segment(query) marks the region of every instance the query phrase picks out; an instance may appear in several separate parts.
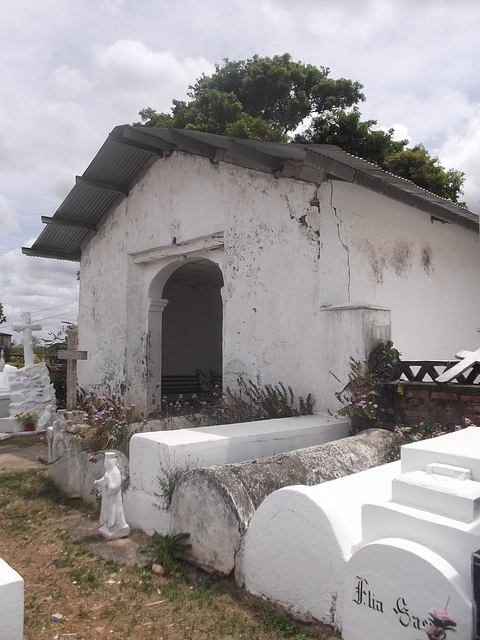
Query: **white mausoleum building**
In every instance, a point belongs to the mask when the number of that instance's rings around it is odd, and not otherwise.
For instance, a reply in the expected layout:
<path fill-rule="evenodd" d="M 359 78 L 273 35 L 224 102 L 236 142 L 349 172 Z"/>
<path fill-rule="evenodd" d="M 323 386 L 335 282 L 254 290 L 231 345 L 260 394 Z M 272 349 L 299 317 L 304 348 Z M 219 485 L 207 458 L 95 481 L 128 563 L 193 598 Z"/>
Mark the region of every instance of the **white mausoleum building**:
<path fill-rule="evenodd" d="M 29 255 L 80 261 L 79 349 L 88 351 L 88 359 L 78 364 L 80 387 L 123 393 L 142 410 L 150 408 L 162 377 L 193 376 L 199 368 L 208 376 L 213 369 L 229 385 L 240 375 L 264 383 L 283 381 L 299 393 L 313 392 L 319 410 L 335 407 L 334 391 L 340 387 L 330 371 L 346 381 L 350 356 L 361 359 L 379 339 L 391 338 L 406 359 L 451 359 L 459 349 L 478 349 L 480 337 L 480 298 L 478 291 L 480 264 L 478 216 L 333 146 L 268 143 L 234 139 L 193 131 L 131 126 L 116 127 L 52 218 L 42 218 L 47 225 L 31 249 L 23 249 Z"/>

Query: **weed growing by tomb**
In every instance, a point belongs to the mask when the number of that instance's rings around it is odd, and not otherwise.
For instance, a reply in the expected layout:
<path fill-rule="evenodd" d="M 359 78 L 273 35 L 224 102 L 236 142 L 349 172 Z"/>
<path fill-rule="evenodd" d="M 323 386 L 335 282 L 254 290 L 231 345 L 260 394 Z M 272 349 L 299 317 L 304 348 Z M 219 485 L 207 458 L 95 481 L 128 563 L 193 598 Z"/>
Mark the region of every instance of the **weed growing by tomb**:
<path fill-rule="evenodd" d="M 251 404 L 257 407 L 266 414 L 268 418 L 289 417 L 304 415 L 312 415 L 314 402 L 311 392 L 306 397 L 300 396 L 296 397 L 291 386 L 285 387 L 281 381 L 276 385 L 264 385 L 263 387 L 250 381 L 246 382 L 241 377 L 238 381 L 240 393 L 244 392 Z"/>
<path fill-rule="evenodd" d="M 171 505 L 174 490 L 177 484 L 183 475 L 195 467 L 196 466 L 189 463 L 186 463 L 184 467 L 179 466 L 173 467 L 160 465 L 161 475 L 158 476 L 158 481 L 160 488 L 160 496 L 163 500 L 163 507 L 168 510 Z"/>
<path fill-rule="evenodd" d="M 392 442 L 391 447 L 386 456 L 385 462 L 391 462 L 400 459 L 401 451 L 401 447 L 406 444 L 440 436 L 460 430 L 470 426 L 477 426 L 469 419 L 464 417 L 462 424 L 450 425 L 435 423 L 422 422 L 418 425 L 413 427 L 398 425 L 394 427 L 392 435 Z"/>
<path fill-rule="evenodd" d="M 353 434 L 365 429 L 373 427 L 380 420 L 383 409 L 379 404 L 380 386 L 380 381 L 377 375 L 372 369 L 367 361 L 359 362 L 352 358 L 350 360 L 350 369 L 348 382 L 341 391 L 335 393 L 337 400 L 342 404 L 342 408 L 338 411 L 338 415 L 344 416 L 350 418 Z M 340 382 L 337 376 L 331 372 L 334 377 Z"/>
<path fill-rule="evenodd" d="M 70 414 L 66 422 L 71 427 L 67 432 L 82 441 L 82 449 L 92 451 L 99 451 L 107 449 L 122 449 L 127 445 L 131 435 L 130 425 L 133 419 L 134 405 L 125 405 L 120 394 L 113 395 L 109 397 L 103 396 L 97 396 L 92 390 L 81 395 L 79 405 L 79 410 L 73 414 Z"/>
<path fill-rule="evenodd" d="M 166 397 L 163 398 L 161 417 L 168 417 L 184 415 L 195 425 L 200 426 L 222 424 L 228 424 L 296 416 L 312 415 L 315 402 L 311 393 L 304 396 L 296 396 L 291 386 L 286 386 L 281 382 L 275 385 L 268 384 L 264 385 L 257 384 L 250 380 L 246 381 L 242 378 L 237 378 L 238 390 L 227 387 L 223 390 L 217 388 L 209 399 L 200 400 L 195 394 L 191 402 L 185 401 L 180 397 L 176 402 L 168 401 Z"/>
<path fill-rule="evenodd" d="M 183 576 L 187 573 L 185 566 L 180 560 L 185 551 L 191 548 L 191 544 L 187 542 L 190 535 L 189 533 L 181 533 L 174 535 L 160 535 L 155 531 L 152 536 L 153 542 L 141 548 L 138 550 L 143 552 L 152 551 L 155 555 L 154 562 L 160 563 L 163 567 L 166 575 L 171 576 Z"/>
<path fill-rule="evenodd" d="M 374 427 L 382 427 L 385 410 L 381 403 L 381 393 L 384 383 L 399 379 L 400 373 L 400 353 L 393 346 L 392 340 L 378 345 L 370 354 L 368 360 L 361 362 L 350 357 L 350 370 L 347 383 L 343 389 L 334 394 L 343 407 L 338 411 L 338 415 L 345 416 L 350 419 L 353 433 L 357 433 L 363 430 Z M 399 382 L 394 391 L 399 394 L 403 393 L 403 386 Z M 342 382 L 334 373 L 330 372 L 338 382 Z"/>

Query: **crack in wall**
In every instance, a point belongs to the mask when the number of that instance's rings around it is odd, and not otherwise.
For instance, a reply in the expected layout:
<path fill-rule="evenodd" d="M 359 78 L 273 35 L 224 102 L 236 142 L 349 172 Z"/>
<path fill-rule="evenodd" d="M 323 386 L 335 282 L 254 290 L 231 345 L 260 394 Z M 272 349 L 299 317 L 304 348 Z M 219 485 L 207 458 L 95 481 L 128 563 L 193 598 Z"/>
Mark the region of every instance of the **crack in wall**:
<path fill-rule="evenodd" d="M 351 275 L 350 252 L 348 245 L 346 241 L 346 233 L 345 226 L 343 221 L 338 214 L 337 208 L 334 206 L 333 201 L 334 191 L 333 184 L 333 180 L 330 180 L 331 191 L 330 198 L 330 205 L 334 212 L 335 217 L 336 221 L 337 231 L 337 235 L 340 242 L 346 253 L 347 261 L 347 282 L 348 302 L 351 302 Z M 345 242 L 341 236 L 341 230 L 342 228 L 345 235 Z"/>

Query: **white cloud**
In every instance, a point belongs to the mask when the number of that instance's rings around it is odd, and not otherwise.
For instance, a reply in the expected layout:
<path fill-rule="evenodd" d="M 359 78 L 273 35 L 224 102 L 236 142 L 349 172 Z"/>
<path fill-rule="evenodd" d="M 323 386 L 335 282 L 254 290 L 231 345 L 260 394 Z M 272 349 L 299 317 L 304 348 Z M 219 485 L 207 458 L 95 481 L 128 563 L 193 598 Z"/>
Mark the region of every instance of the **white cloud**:
<path fill-rule="evenodd" d="M 152 106 L 157 110 L 168 110 L 174 97 L 185 97 L 188 86 L 203 72 L 210 74 L 213 70 L 213 65 L 204 58 L 186 58 L 179 61 L 171 51 L 157 51 L 150 49 L 140 41 L 126 39 L 117 41 L 105 48 L 98 50 L 95 55 L 97 63 L 102 72 L 100 82 L 108 87 L 106 95 L 111 102 L 121 101 L 124 106 L 134 105 L 138 112 L 141 107 Z"/>
<path fill-rule="evenodd" d="M 57 67 L 51 72 L 49 82 L 52 90 L 59 100 L 68 101 L 86 94 L 92 87 L 92 83 L 84 77 L 81 71 L 65 64 Z"/>
<path fill-rule="evenodd" d="M 100 0 L 99 4 L 101 8 L 106 10 L 112 13 L 112 14 L 116 14 L 120 13 L 124 6 L 127 0 Z"/>
<path fill-rule="evenodd" d="M 449 168 L 453 167 L 464 172 L 466 176 L 464 188 L 465 193 L 464 197 L 471 210 L 480 213 L 480 185 L 477 178 L 480 174 L 480 105 L 478 105 L 473 116 L 469 121 L 466 127 L 458 131 L 450 130 L 446 139 L 442 146 L 437 151 L 443 165 Z"/>
<path fill-rule="evenodd" d="M 0 301 L 3 305 L 4 311 L 7 318 L 7 323 L 1 325 L 1 331 L 12 333 L 12 324 L 19 319 L 19 314 L 26 311 L 31 312 L 34 319 L 45 319 L 43 323 L 43 330 L 39 333 L 39 337 L 47 337 L 48 332 L 59 330 L 62 320 L 75 322 L 78 315 L 78 283 L 76 277 L 78 269 L 78 264 L 74 263 L 28 257 L 22 254 L 20 249 L 15 249 L 0 255 Z"/>
<path fill-rule="evenodd" d="M 0 194 L 0 237 L 4 237 L 13 231 L 18 230 L 18 226 L 13 209 L 9 205 L 7 201 L 4 196 Z"/>

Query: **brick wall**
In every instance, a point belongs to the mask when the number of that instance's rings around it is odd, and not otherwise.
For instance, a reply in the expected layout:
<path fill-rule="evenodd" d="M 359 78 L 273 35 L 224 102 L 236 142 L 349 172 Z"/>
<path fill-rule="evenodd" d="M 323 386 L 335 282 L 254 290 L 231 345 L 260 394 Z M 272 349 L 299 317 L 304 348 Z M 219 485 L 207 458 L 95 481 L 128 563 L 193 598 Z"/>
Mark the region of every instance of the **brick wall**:
<path fill-rule="evenodd" d="M 401 382 L 403 392 L 402 396 L 396 392 L 397 383 L 388 383 L 384 385 L 382 403 L 386 410 L 384 414 L 389 425 L 402 424 L 409 426 L 414 426 L 420 423 L 438 423 L 444 425 L 451 425 L 462 424 L 463 419 L 467 418 L 473 421 L 476 425 L 480 426 L 480 385 L 442 384 L 442 385 L 432 382 Z"/>

